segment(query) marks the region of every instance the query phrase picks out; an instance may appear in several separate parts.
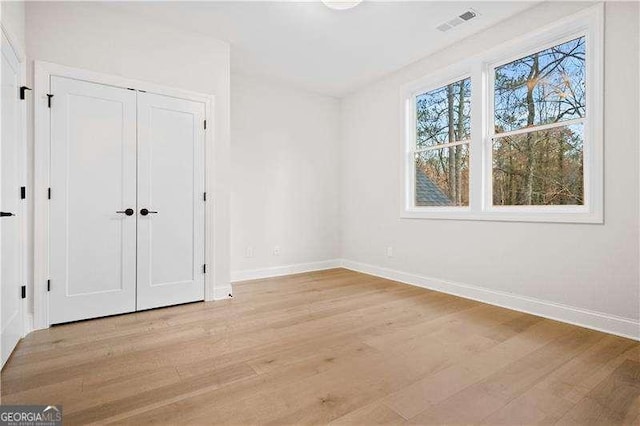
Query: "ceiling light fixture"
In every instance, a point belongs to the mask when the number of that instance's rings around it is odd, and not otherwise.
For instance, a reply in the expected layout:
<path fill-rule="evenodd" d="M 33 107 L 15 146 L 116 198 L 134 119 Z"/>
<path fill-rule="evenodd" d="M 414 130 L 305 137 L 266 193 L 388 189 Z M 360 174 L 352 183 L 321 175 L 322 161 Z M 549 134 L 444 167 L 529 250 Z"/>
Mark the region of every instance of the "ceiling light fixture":
<path fill-rule="evenodd" d="M 345 10 L 350 9 L 356 6 L 362 2 L 362 0 L 322 0 L 323 3 L 328 7 L 332 9 L 339 10 Z"/>

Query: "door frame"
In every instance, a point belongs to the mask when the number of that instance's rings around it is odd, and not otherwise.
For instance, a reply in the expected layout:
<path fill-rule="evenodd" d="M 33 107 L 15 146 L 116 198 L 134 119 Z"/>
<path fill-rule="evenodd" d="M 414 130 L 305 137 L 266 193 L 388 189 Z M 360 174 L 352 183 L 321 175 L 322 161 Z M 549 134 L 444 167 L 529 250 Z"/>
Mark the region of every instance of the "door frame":
<path fill-rule="evenodd" d="M 216 264 L 214 258 L 214 203 L 216 199 L 213 168 L 214 162 L 214 133 L 215 125 L 214 118 L 215 96 L 156 84 L 134 79 L 41 61 L 34 61 L 34 193 L 38 195 L 34 197 L 34 320 L 33 329 L 41 329 L 50 327 L 49 310 L 49 294 L 47 290 L 47 281 L 49 277 L 49 206 L 47 194 L 50 183 L 50 155 L 51 127 L 48 98 L 51 76 L 57 76 L 146 92 L 204 103 L 207 126 L 205 132 L 205 190 L 207 194 L 207 202 L 205 206 L 205 261 L 209 267 L 205 276 L 205 301 L 215 300 L 215 278 L 213 272 Z M 55 188 L 52 188 L 52 196 L 55 197 Z M 55 93 L 51 102 L 55 103 Z"/>
<path fill-rule="evenodd" d="M 29 293 L 30 286 L 28 282 L 29 275 L 28 274 L 29 267 L 28 263 L 29 255 L 29 219 L 28 221 L 30 197 L 27 172 L 28 166 L 27 158 L 28 154 L 27 141 L 27 107 L 29 100 L 29 92 L 27 92 L 23 103 L 21 101 L 18 109 L 19 119 L 19 138 L 20 150 L 19 154 L 20 166 L 20 173 L 21 186 L 24 186 L 26 190 L 26 198 L 21 200 L 19 216 L 20 238 L 20 267 L 19 274 L 22 285 L 26 287 L 26 296 L 22 301 L 22 318 L 23 326 L 22 337 L 26 336 L 32 329 L 33 316 L 28 310 L 29 305 L 28 301 L 32 298 Z M 1 35 L 5 37 L 14 53 L 19 65 L 19 86 L 26 86 L 26 56 L 20 47 L 16 37 L 11 32 L 4 24 L 4 22 L 0 22 L 0 29 Z"/>

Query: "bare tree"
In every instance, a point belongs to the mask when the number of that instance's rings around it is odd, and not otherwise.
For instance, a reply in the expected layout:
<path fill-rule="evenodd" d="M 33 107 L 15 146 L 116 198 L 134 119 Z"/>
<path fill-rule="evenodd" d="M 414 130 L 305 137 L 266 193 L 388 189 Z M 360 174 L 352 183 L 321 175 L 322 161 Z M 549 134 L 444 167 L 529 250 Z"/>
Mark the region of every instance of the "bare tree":
<path fill-rule="evenodd" d="M 495 83 L 495 129 L 498 136 L 494 143 L 493 154 L 493 172 L 494 204 L 514 205 L 583 204 L 582 154 L 583 141 L 581 124 L 536 131 L 535 126 L 583 117 L 585 112 L 585 38 L 579 38 L 533 54 L 496 68 Z M 500 137 L 501 132 L 532 128 L 528 133 Z"/>

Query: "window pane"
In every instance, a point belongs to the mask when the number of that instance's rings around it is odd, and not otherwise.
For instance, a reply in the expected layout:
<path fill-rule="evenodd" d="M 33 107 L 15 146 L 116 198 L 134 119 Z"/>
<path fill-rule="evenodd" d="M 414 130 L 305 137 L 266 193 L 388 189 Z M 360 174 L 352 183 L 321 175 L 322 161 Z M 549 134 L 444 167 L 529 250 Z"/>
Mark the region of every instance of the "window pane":
<path fill-rule="evenodd" d="M 493 146 L 493 205 L 583 205 L 583 124 L 578 124 L 494 139 Z"/>
<path fill-rule="evenodd" d="M 499 133 L 532 126 L 585 117 L 585 38 L 581 37 L 503 65 L 495 69 L 495 91 L 494 95 L 495 121 L 495 132 Z"/>
<path fill-rule="evenodd" d="M 416 144 L 418 149 L 445 143 L 470 139 L 470 110 L 471 82 L 468 78 L 416 96 Z"/>
<path fill-rule="evenodd" d="M 468 144 L 451 147 L 431 150 L 415 154 L 415 206 L 468 206 L 469 198 L 469 165 Z"/>

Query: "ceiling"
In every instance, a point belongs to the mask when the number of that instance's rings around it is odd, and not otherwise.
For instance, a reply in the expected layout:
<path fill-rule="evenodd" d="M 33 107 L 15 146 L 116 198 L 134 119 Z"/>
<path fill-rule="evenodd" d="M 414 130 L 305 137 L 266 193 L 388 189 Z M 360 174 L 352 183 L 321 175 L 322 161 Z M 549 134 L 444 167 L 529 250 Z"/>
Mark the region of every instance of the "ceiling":
<path fill-rule="evenodd" d="M 452 1 L 444 2 L 422 1 L 398 1 L 382 2 L 367 0 L 353 9 L 339 11 L 330 9 L 319 1 L 293 2 L 289 1 L 267 2 L 113 2 L 107 6 L 131 13 L 136 13 L 165 24 L 208 35 L 229 42 L 231 46 L 231 69 L 233 73 L 266 78 L 307 90 L 335 97 L 341 97 L 383 76 L 444 47 L 535 5 L 538 1 Z M 478 17 L 446 32 L 437 31 L 437 26 L 461 14 L 471 7 L 478 12 Z"/>

